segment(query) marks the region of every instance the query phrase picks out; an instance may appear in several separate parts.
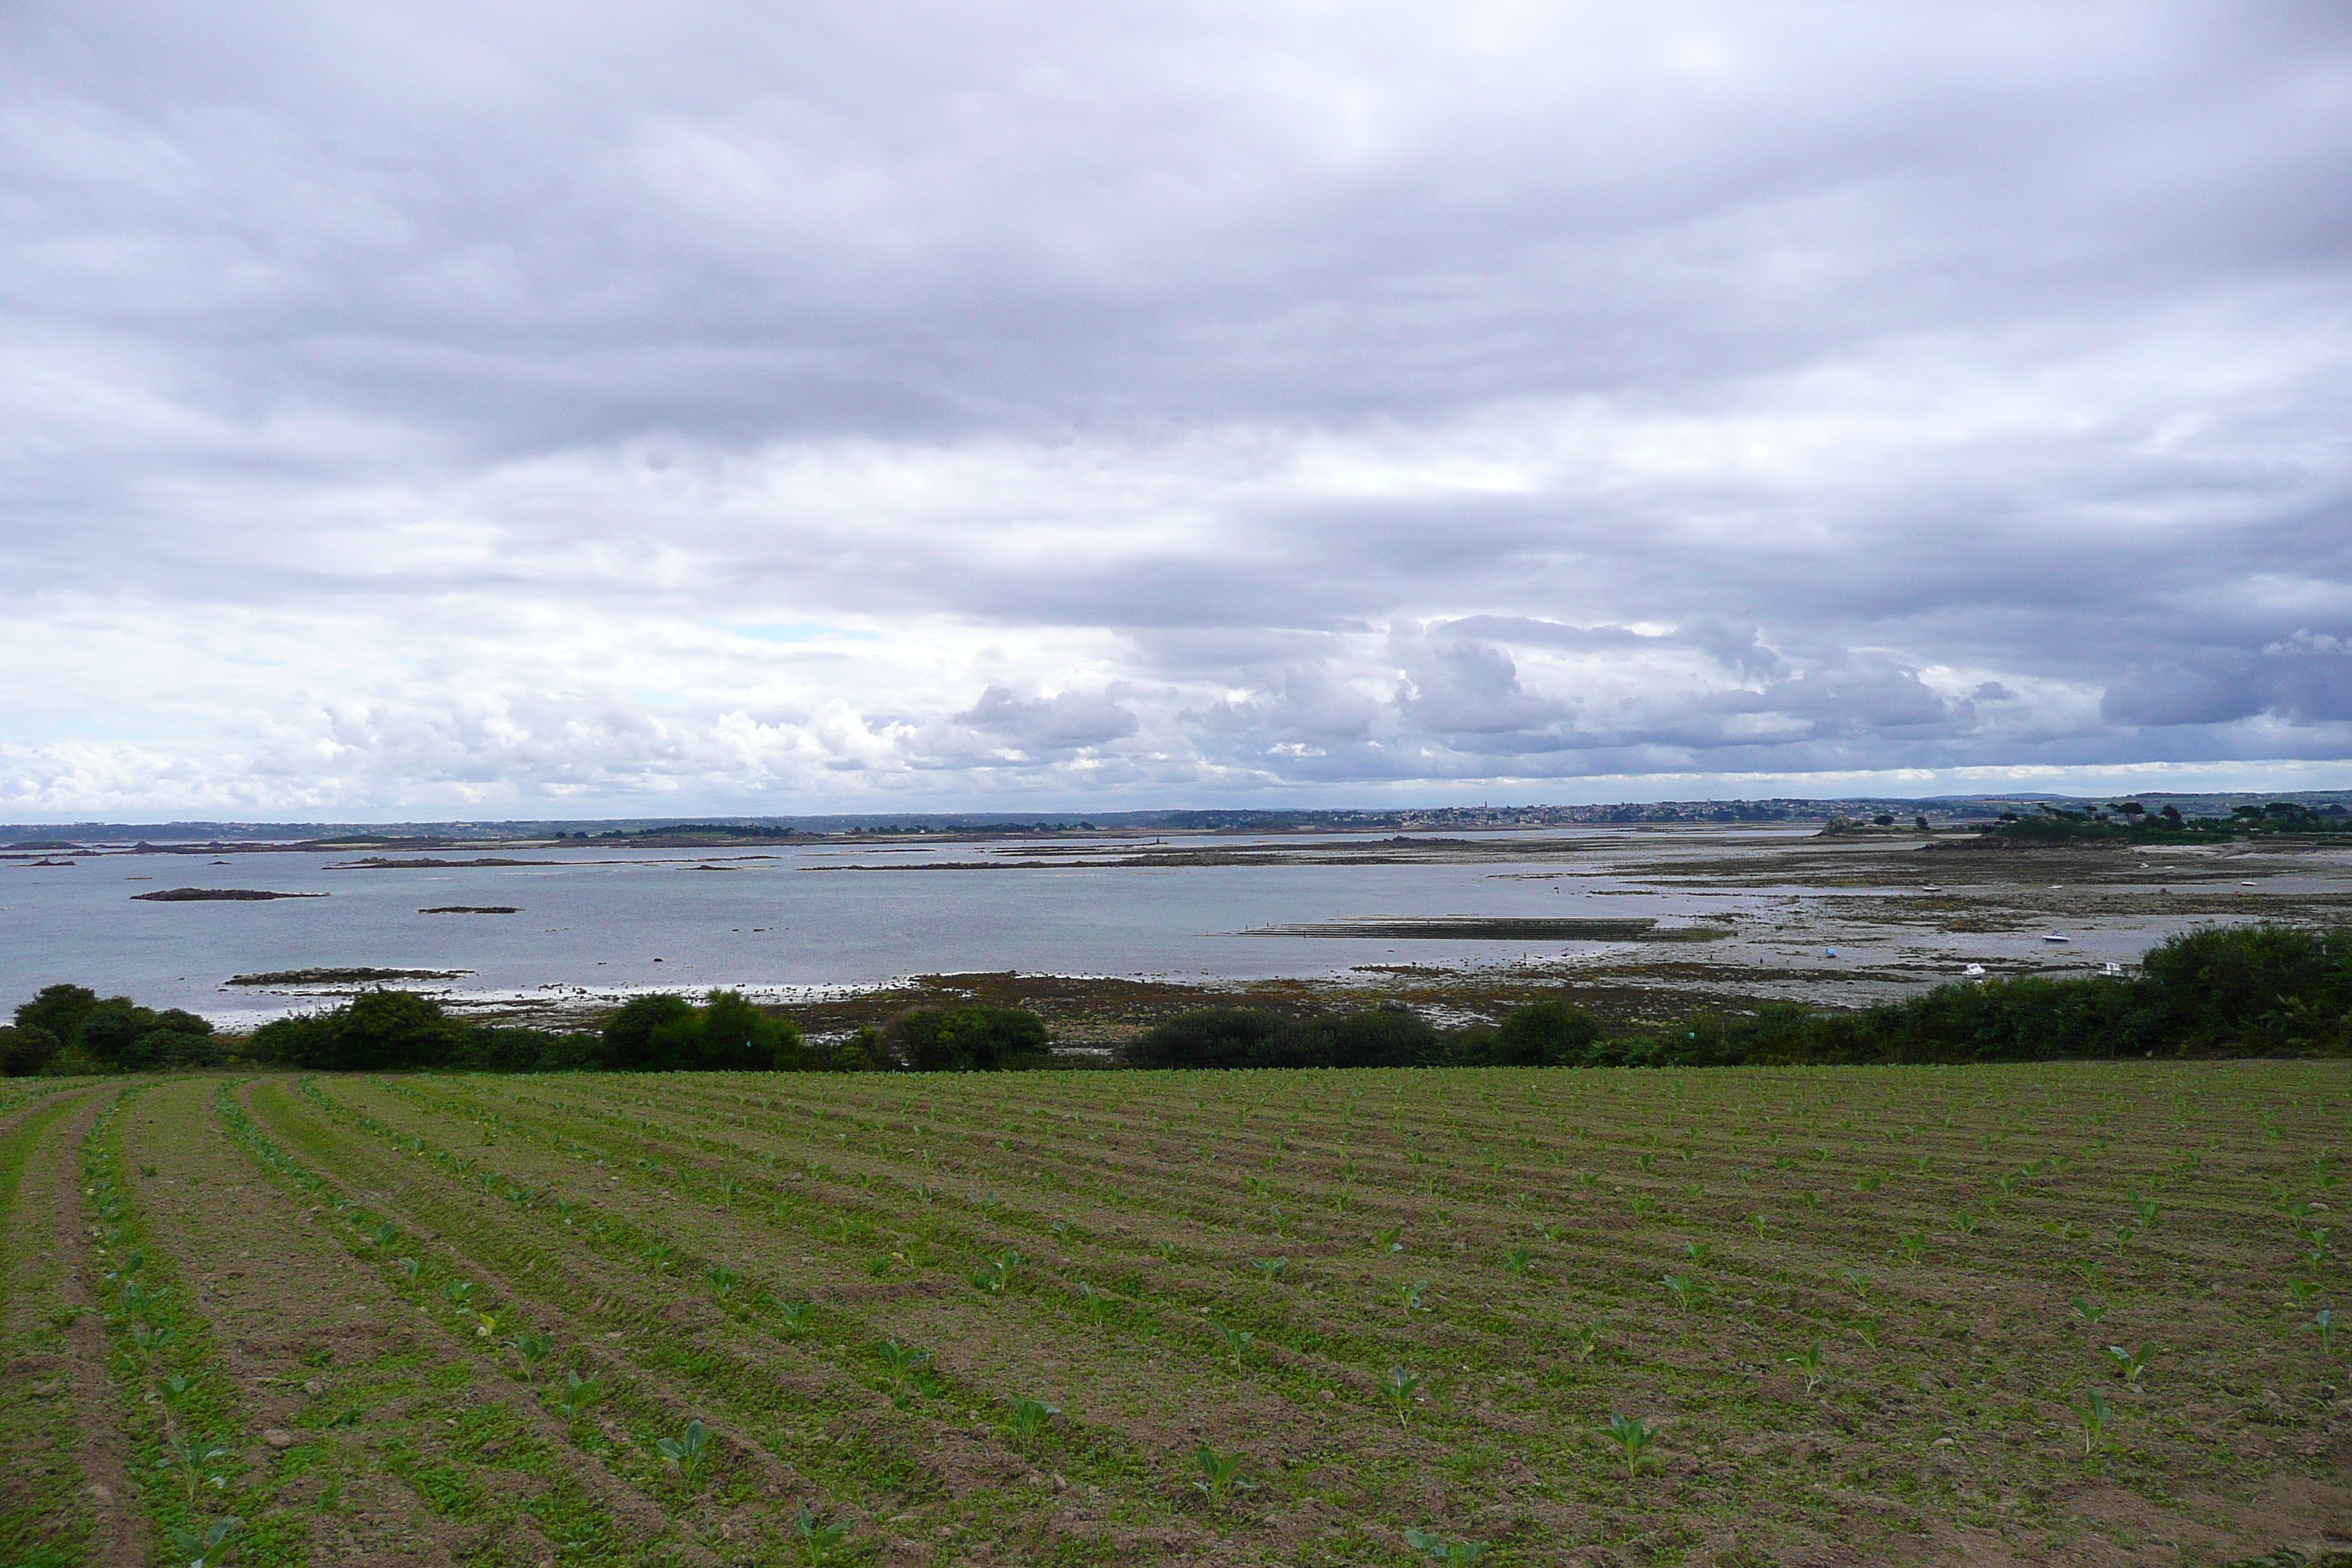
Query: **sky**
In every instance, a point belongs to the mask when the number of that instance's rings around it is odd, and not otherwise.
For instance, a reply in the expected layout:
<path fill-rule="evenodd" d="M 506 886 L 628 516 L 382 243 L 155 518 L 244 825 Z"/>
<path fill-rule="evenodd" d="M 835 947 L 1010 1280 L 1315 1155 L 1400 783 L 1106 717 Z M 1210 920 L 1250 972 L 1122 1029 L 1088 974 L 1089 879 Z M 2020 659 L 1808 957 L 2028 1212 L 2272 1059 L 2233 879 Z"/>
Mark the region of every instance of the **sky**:
<path fill-rule="evenodd" d="M 1216 4 L 247 4 L 227 7 L 16 0 L 0 32 L 0 819 L 329 818 L 1428 803 L 2352 785 L 2352 14 L 2341 5 Z"/>

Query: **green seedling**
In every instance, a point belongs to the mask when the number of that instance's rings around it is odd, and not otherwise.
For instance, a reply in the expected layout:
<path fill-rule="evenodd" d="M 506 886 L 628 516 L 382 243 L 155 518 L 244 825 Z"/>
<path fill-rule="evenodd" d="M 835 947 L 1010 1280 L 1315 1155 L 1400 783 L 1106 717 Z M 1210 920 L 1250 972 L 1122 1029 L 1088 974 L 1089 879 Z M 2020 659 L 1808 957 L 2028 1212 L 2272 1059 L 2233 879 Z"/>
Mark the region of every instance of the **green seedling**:
<path fill-rule="evenodd" d="M 1686 1310 L 1702 1304 L 1713 1294 L 1712 1289 L 1704 1282 L 1687 1275 L 1666 1275 L 1661 1281 L 1676 1300 L 1678 1307 Z"/>
<path fill-rule="evenodd" d="M 666 1463 L 678 1471 L 689 1486 L 697 1484 L 709 1454 L 709 1436 L 703 1423 L 698 1419 L 690 1419 L 682 1434 L 677 1438 L 665 1437 L 657 1439 L 656 1447 Z"/>
<path fill-rule="evenodd" d="M 1868 1301 L 1871 1282 L 1868 1275 L 1856 1268 L 1843 1270 L 1841 1277 L 1860 1300 Z"/>
<path fill-rule="evenodd" d="M 1559 1225 L 1547 1223 L 1537 1226 L 1537 1234 L 1544 1241 L 1556 1244 L 1563 1239 L 1563 1228 Z"/>
<path fill-rule="evenodd" d="M 927 1351 L 900 1346 L 895 1340 L 885 1340 L 877 1352 L 886 1370 L 890 1373 L 893 1392 L 902 1392 L 909 1379 L 930 1360 L 930 1353 Z"/>
<path fill-rule="evenodd" d="M 516 1334 L 508 1342 L 521 1361 L 527 1376 L 535 1375 L 536 1365 L 552 1352 L 554 1342 L 552 1332 L 543 1331 L 534 1333 L 526 1331 Z"/>
<path fill-rule="evenodd" d="M 2321 1293 L 2324 1288 L 2320 1280 L 2297 1279 L 2289 1281 L 2286 1287 L 2291 1304 L 2298 1308 L 2306 1306 Z"/>
<path fill-rule="evenodd" d="M 2305 1327 L 2310 1331 L 2317 1333 L 2323 1347 L 2323 1353 L 2332 1358 L 2333 1352 L 2332 1342 L 2333 1335 L 2338 1325 L 2331 1310 L 2322 1309 L 2316 1312 L 2313 1322 Z"/>
<path fill-rule="evenodd" d="M 1694 1267 L 1705 1268 L 1711 1262 L 1713 1250 L 1711 1244 L 1695 1239 L 1685 1239 L 1684 1249 L 1686 1258 Z"/>
<path fill-rule="evenodd" d="M 2145 1346 L 2135 1352 L 2116 1344 L 2110 1344 L 2106 1349 L 2106 1353 L 2117 1371 L 2128 1383 L 2137 1385 L 2154 1352 L 2154 1347 Z"/>
<path fill-rule="evenodd" d="M 575 1369 L 566 1369 L 564 1384 L 558 1396 L 558 1406 L 567 1420 L 575 1419 L 597 1396 L 600 1392 L 597 1380 L 593 1374 L 584 1377 Z"/>
<path fill-rule="evenodd" d="M 1424 1377 L 1412 1373 L 1401 1366 L 1392 1366 L 1379 1386 L 1383 1395 L 1389 1399 L 1402 1425 L 1405 1423 L 1410 1414 L 1412 1395 L 1425 1381 Z"/>
<path fill-rule="evenodd" d="M 1811 1190 L 1802 1190 L 1797 1195 L 1798 1202 L 1809 1211 L 1819 1212 L 1822 1207 L 1822 1200 L 1817 1192 Z"/>
<path fill-rule="evenodd" d="M 656 1274 L 666 1274 L 675 1268 L 679 1258 L 679 1250 L 675 1245 L 662 1241 L 654 1241 L 646 1244 L 640 1254 L 644 1261 Z"/>
<path fill-rule="evenodd" d="M 1861 1175 L 1854 1184 L 1856 1191 L 1865 1193 L 1875 1192 L 1885 1182 L 1886 1178 L 1885 1173 L 1872 1172 Z"/>
<path fill-rule="evenodd" d="M 739 1276 L 738 1271 L 730 1266 L 721 1263 L 709 1266 L 706 1271 L 706 1277 L 719 1300 L 723 1301 L 731 1299 Z"/>
<path fill-rule="evenodd" d="M 1579 1363 L 1589 1363 L 1597 1352 L 1599 1323 L 1582 1325 L 1570 1325 L 1567 1331 L 1570 1352 Z"/>
<path fill-rule="evenodd" d="M 1268 1258 L 1253 1259 L 1253 1267 L 1258 1270 L 1266 1283 L 1272 1283 L 1285 1272 L 1290 1264 L 1287 1257 L 1275 1257 Z"/>
<path fill-rule="evenodd" d="M 1221 1505 L 1236 1490 L 1255 1490 L 1255 1483 L 1242 1477 L 1239 1471 L 1244 1458 L 1239 1451 L 1221 1455 L 1204 1441 L 1195 1449 L 1194 1465 L 1200 1476 L 1191 1484 L 1213 1506 Z"/>
<path fill-rule="evenodd" d="M 1645 1174 L 1654 1173 L 1656 1163 L 1655 1154 L 1643 1153 L 1636 1157 L 1636 1165 L 1638 1170 Z"/>
<path fill-rule="evenodd" d="M 1255 1340 L 1254 1331 L 1233 1329 L 1212 1319 L 1210 1327 L 1223 1347 L 1233 1358 L 1237 1370 L 1242 1367 L 1244 1356 Z"/>
<path fill-rule="evenodd" d="M 1529 1272 L 1537 1260 L 1537 1250 L 1532 1247 L 1521 1245 L 1510 1247 L 1504 1255 L 1502 1261 L 1507 1271 L 1515 1275 L 1524 1275 Z"/>
<path fill-rule="evenodd" d="M 155 1382 L 154 1390 L 167 1408 L 176 1411 L 194 1388 L 194 1382 L 183 1373 L 173 1373 Z"/>
<path fill-rule="evenodd" d="M 127 1313 L 134 1313 L 152 1306 L 168 1295 L 169 1287 L 151 1290 L 135 1279 L 129 1279 L 122 1282 L 120 1300 L 122 1310 Z"/>
<path fill-rule="evenodd" d="M 821 1523 L 805 1501 L 800 1507 L 793 1520 L 794 1539 L 805 1568 L 824 1568 L 837 1557 L 849 1532 L 849 1525 L 845 1522 Z"/>
<path fill-rule="evenodd" d="M 175 1559 L 184 1559 L 188 1568 L 212 1568 L 225 1562 L 233 1549 L 231 1539 L 243 1526 L 243 1521 L 236 1516 L 229 1516 L 214 1521 L 201 1532 L 168 1526 Z"/>
<path fill-rule="evenodd" d="M 1850 1324 L 1867 1347 L 1874 1351 L 1878 1348 L 1878 1335 L 1882 1319 L 1877 1315 L 1866 1315 L 1855 1318 Z"/>
<path fill-rule="evenodd" d="M 1060 1413 L 1060 1406 L 1025 1396 L 1013 1399 L 1009 1405 L 1008 1426 L 1016 1436 L 1026 1438 L 1034 1436 L 1043 1430 L 1049 1418 Z"/>
<path fill-rule="evenodd" d="M 476 1288 L 474 1281 L 457 1280 L 444 1286 L 441 1294 L 446 1301 L 461 1309 L 467 1309 Z"/>
<path fill-rule="evenodd" d="M 1759 1238 L 1767 1235 L 1770 1222 L 1764 1214 L 1759 1212 L 1750 1215 L 1747 1222 Z"/>
<path fill-rule="evenodd" d="M 166 1348 L 175 1337 L 174 1330 L 169 1326 L 152 1327 L 144 1323 L 133 1323 L 131 1330 L 134 1343 L 143 1354 L 152 1355 Z"/>
<path fill-rule="evenodd" d="M 772 1296 L 771 1301 L 782 1330 L 787 1338 L 796 1337 L 811 1329 L 814 1321 L 814 1303 L 806 1301 L 789 1302 Z"/>
<path fill-rule="evenodd" d="M 174 1434 L 164 1439 L 164 1453 L 158 1464 L 158 1469 L 177 1472 L 189 1507 L 192 1510 L 202 1489 L 207 1485 L 225 1491 L 227 1479 L 221 1473 L 206 1474 L 215 1468 L 216 1462 L 231 1457 L 231 1449 L 218 1446 L 200 1446 L 184 1436 Z"/>
<path fill-rule="evenodd" d="M 1425 1299 L 1431 1284 L 1427 1279 L 1398 1284 L 1394 1292 L 1408 1317 L 1413 1312 L 1432 1310 Z"/>
<path fill-rule="evenodd" d="M 2324 1227 L 2312 1227 L 2301 1233 L 2300 1238 L 2306 1246 L 2303 1256 L 2315 1266 L 2322 1265 L 2334 1254 L 2329 1239 L 2331 1231 Z"/>
<path fill-rule="evenodd" d="M 2084 1454 L 2089 1455 L 2105 1443 L 2106 1430 L 2113 1419 L 2114 1412 L 2102 1394 L 2095 1388 L 2085 1390 L 2084 1400 L 2074 1408 L 2083 1430 Z"/>
<path fill-rule="evenodd" d="M 1173 1240 L 1161 1240 L 1155 1245 L 1154 1250 L 1163 1262 L 1173 1262 L 1178 1258 L 1179 1247 Z"/>
<path fill-rule="evenodd" d="M 397 1226 L 388 1223 L 382 1223 L 373 1227 L 368 1235 L 379 1247 L 389 1247 L 399 1237 L 401 1233 Z"/>
<path fill-rule="evenodd" d="M 1899 1237 L 1895 1252 L 1906 1265 L 1916 1266 L 1924 1255 L 1927 1246 L 1927 1238 L 1924 1232 L 1914 1231 L 1902 1234 Z"/>
<path fill-rule="evenodd" d="M 1612 1413 L 1607 1424 L 1594 1430 L 1616 1447 L 1618 1461 L 1624 1464 L 1629 1481 L 1636 1478 L 1642 1466 L 1656 1462 L 1646 1453 L 1659 1434 L 1659 1429 L 1644 1420 Z"/>
<path fill-rule="evenodd" d="M 720 1178 L 719 1185 L 722 1197 L 731 1200 L 740 1195 L 743 1190 L 740 1181 L 730 1176 Z"/>
<path fill-rule="evenodd" d="M 1783 1363 L 1794 1368 L 1805 1378 L 1808 1390 L 1813 1390 L 1827 1373 L 1822 1352 L 1822 1341 L 1817 1338 L 1811 1341 L 1806 1351 L 1799 1354 L 1782 1357 Z"/>
<path fill-rule="evenodd" d="M 1391 1227 L 1373 1234 L 1372 1242 L 1377 1250 L 1391 1253 L 1401 1253 L 1405 1250 L 1402 1237 L 1402 1227 Z"/>
<path fill-rule="evenodd" d="M 1087 1281 L 1077 1282 L 1076 1289 L 1087 1311 L 1098 1331 L 1104 1326 L 1112 1300 L 1110 1295 Z"/>
<path fill-rule="evenodd" d="M 1403 1535 L 1409 1546 L 1435 1562 L 1446 1564 L 1448 1568 L 1466 1568 L 1480 1562 L 1488 1554 L 1489 1549 L 1485 1543 L 1449 1542 L 1434 1533 L 1407 1528 Z"/>
<path fill-rule="evenodd" d="M 1655 1210 L 1655 1200 L 1647 1194 L 1635 1194 L 1629 1202 L 1630 1212 L 1637 1219 L 1644 1218 Z"/>
<path fill-rule="evenodd" d="M 2095 1324 L 2103 1321 L 2109 1310 L 2105 1305 L 2093 1301 L 2086 1297 L 2079 1295 L 2072 1300 L 2071 1308 L 2074 1315 L 2082 1321 Z"/>

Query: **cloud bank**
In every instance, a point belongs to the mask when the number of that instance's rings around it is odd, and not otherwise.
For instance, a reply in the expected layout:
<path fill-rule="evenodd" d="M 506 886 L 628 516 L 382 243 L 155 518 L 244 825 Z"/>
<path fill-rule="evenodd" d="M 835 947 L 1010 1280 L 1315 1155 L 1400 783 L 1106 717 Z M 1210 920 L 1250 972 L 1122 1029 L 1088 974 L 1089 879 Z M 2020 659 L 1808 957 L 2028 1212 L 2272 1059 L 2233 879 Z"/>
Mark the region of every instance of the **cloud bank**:
<path fill-rule="evenodd" d="M 17 818 L 136 814 L 388 816 L 1641 796 L 2157 780 L 2303 788 L 2344 783 L 2352 726 L 2352 22 L 2339 6 L 1743 6 L 874 5 L 82 7 L 27 3 L 0 20 L 0 812 Z"/>

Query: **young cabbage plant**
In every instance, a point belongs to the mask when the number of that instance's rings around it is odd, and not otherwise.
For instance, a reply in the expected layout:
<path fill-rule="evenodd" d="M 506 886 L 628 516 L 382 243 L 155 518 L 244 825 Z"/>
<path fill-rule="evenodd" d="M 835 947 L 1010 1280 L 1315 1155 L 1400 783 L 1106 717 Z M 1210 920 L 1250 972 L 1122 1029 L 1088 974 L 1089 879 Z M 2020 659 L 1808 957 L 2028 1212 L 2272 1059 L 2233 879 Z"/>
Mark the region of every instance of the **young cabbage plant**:
<path fill-rule="evenodd" d="M 730 1300 L 740 1277 L 737 1270 L 725 1263 L 716 1263 L 706 1269 L 706 1277 L 718 1299 L 723 1301 Z"/>
<path fill-rule="evenodd" d="M 710 1438 L 705 1425 L 698 1418 L 690 1420 L 678 1438 L 663 1437 L 656 1440 L 656 1447 L 666 1463 L 678 1471 L 689 1486 L 697 1484 L 709 1456 Z"/>
<path fill-rule="evenodd" d="M 236 1516 L 229 1516 L 214 1521 L 200 1532 L 173 1526 L 166 1527 L 172 1542 L 174 1560 L 184 1560 L 189 1568 L 213 1568 L 225 1562 L 233 1550 L 232 1538 L 243 1528 L 243 1521 Z"/>
<path fill-rule="evenodd" d="M 1411 1411 L 1412 1395 L 1426 1382 L 1423 1376 L 1412 1373 L 1401 1366 L 1392 1366 L 1379 1385 L 1381 1393 L 1391 1403 L 1402 1426 L 1407 1421 Z"/>
<path fill-rule="evenodd" d="M 567 1420 L 575 1419 L 597 1396 L 600 1391 L 597 1380 L 593 1374 L 583 1376 L 575 1369 L 566 1369 L 563 1387 L 557 1395 L 558 1406 Z"/>
<path fill-rule="evenodd" d="M 1253 1259 L 1253 1267 L 1258 1270 L 1265 1283 L 1271 1284 L 1289 1268 L 1289 1260 L 1285 1255 L 1271 1258 Z"/>
<path fill-rule="evenodd" d="M 2118 1344 L 2111 1344 L 2105 1348 L 2107 1355 L 2120 1375 L 2136 1386 L 2154 1352 L 2154 1346 L 2144 1346 L 2135 1352 Z"/>
<path fill-rule="evenodd" d="M 1712 1289 L 1703 1281 L 1688 1275 L 1666 1275 L 1661 1281 L 1675 1298 L 1679 1308 L 1687 1310 L 1703 1304 L 1713 1293 Z"/>
<path fill-rule="evenodd" d="M 782 1331 L 788 1337 L 797 1337 L 814 1326 L 814 1303 L 807 1301 L 792 1302 L 771 1297 L 772 1302 Z"/>
<path fill-rule="evenodd" d="M 526 1331 L 517 1332 L 508 1342 L 521 1361 L 527 1377 L 534 1376 L 537 1364 L 551 1353 L 555 1344 L 551 1331 Z"/>
<path fill-rule="evenodd" d="M 2333 1334 L 2339 1325 L 2331 1310 L 2322 1309 L 2316 1312 L 2313 1322 L 2305 1327 L 2310 1331 L 2315 1331 L 2318 1336 L 2322 1344 L 2324 1354 L 2332 1358 L 2333 1354 L 2332 1342 Z"/>
<path fill-rule="evenodd" d="M 903 1391 L 909 1379 L 930 1361 L 930 1352 L 901 1346 L 894 1340 L 885 1340 L 879 1349 L 878 1355 L 890 1377 L 894 1393 Z"/>
<path fill-rule="evenodd" d="M 1376 1250 L 1391 1253 L 1400 1253 L 1405 1250 L 1402 1239 L 1402 1227 L 1398 1226 L 1377 1231 L 1372 1237 L 1372 1243 Z"/>
<path fill-rule="evenodd" d="M 2087 1456 L 2105 1444 L 2106 1429 L 2114 1418 L 2114 1412 L 2102 1394 L 2095 1388 L 2085 1389 L 2084 1400 L 2074 1408 L 2083 1430 L 2084 1452 Z"/>
<path fill-rule="evenodd" d="M 1024 1396 L 1013 1399 L 1009 1405 L 1008 1426 L 1014 1435 L 1024 1438 L 1034 1437 L 1043 1430 L 1051 1417 L 1060 1413 L 1060 1406 Z"/>
<path fill-rule="evenodd" d="M 1253 1331 L 1234 1329 L 1212 1319 L 1210 1327 L 1224 1351 L 1232 1356 L 1236 1369 L 1242 1368 L 1244 1357 L 1255 1337 Z"/>
<path fill-rule="evenodd" d="M 193 1510 L 201 1489 L 207 1485 L 225 1491 L 226 1484 L 226 1475 L 218 1472 L 217 1462 L 231 1457 L 231 1450 L 222 1446 L 201 1446 L 184 1435 L 174 1434 L 165 1437 L 163 1454 L 157 1466 L 159 1469 L 177 1472 L 189 1508 Z"/>
<path fill-rule="evenodd" d="M 826 1568 L 841 1552 L 851 1527 L 845 1522 L 821 1523 L 807 1503 L 803 1502 L 793 1519 L 794 1542 L 805 1568 Z"/>
<path fill-rule="evenodd" d="M 1394 1292 L 1407 1316 L 1415 1311 L 1432 1310 L 1425 1299 L 1431 1284 L 1427 1279 L 1398 1284 Z"/>
<path fill-rule="evenodd" d="M 2100 1322 L 2107 1315 L 2108 1308 L 2104 1304 L 2094 1301 L 2084 1296 L 2078 1295 L 2071 1301 L 2071 1310 L 2076 1317 L 2084 1321 L 2095 1324 Z"/>
<path fill-rule="evenodd" d="M 1538 1257 L 1536 1247 L 1521 1245 L 1507 1248 L 1501 1260 L 1506 1270 L 1513 1275 L 1523 1276 L 1532 1271 Z"/>
<path fill-rule="evenodd" d="M 1806 1350 L 1801 1353 L 1781 1358 L 1784 1363 L 1792 1367 L 1804 1377 L 1809 1391 L 1814 1390 L 1826 1375 L 1826 1369 L 1822 1355 L 1822 1342 L 1817 1338 L 1811 1341 Z"/>
<path fill-rule="evenodd" d="M 169 1326 L 156 1327 L 142 1323 L 132 1323 L 131 1331 L 134 1343 L 142 1354 L 152 1355 L 166 1348 L 175 1337 L 174 1330 Z"/>
<path fill-rule="evenodd" d="M 1579 1363 L 1590 1363 L 1597 1350 L 1600 1324 L 1596 1322 L 1583 1325 L 1570 1325 L 1567 1331 L 1570 1353 Z"/>
<path fill-rule="evenodd" d="M 1463 1542 L 1449 1542 L 1435 1533 L 1408 1528 L 1403 1534 L 1410 1547 L 1447 1568 L 1468 1568 L 1486 1558 L 1490 1549 L 1486 1544 Z"/>
<path fill-rule="evenodd" d="M 1255 1483 L 1242 1477 L 1240 1471 L 1244 1457 L 1238 1451 L 1221 1454 L 1204 1441 L 1196 1448 L 1193 1458 L 1198 1477 L 1192 1484 L 1213 1506 L 1223 1505 L 1234 1491 L 1255 1489 Z"/>
<path fill-rule="evenodd" d="M 1612 1413 L 1607 1424 L 1594 1430 L 1617 1449 L 1617 1460 L 1624 1465 L 1629 1480 L 1633 1479 L 1643 1466 L 1657 1462 L 1646 1453 L 1657 1437 L 1660 1429 L 1643 1419 Z"/>

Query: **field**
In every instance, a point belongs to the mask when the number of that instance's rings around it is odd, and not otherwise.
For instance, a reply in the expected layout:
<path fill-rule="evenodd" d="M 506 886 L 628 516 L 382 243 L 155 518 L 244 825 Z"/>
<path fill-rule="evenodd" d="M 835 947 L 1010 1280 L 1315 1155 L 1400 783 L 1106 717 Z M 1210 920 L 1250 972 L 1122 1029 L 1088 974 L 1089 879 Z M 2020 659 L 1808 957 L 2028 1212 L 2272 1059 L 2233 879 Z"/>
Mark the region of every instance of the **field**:
<path fill-rule="evenodd" d="M 1971 1069 L 436 1078 L 17 1081 L 0 1108 L 6 1373 L 0 1384 L 0 1562 L 58 1563 L 2239 1563 L 2277 1551 L 2340 1551 L 2352 1529 L 2339 1262 L 2328 1239 L 2352 1092 L 2343 1064 L 2151 1064 Z"/>

